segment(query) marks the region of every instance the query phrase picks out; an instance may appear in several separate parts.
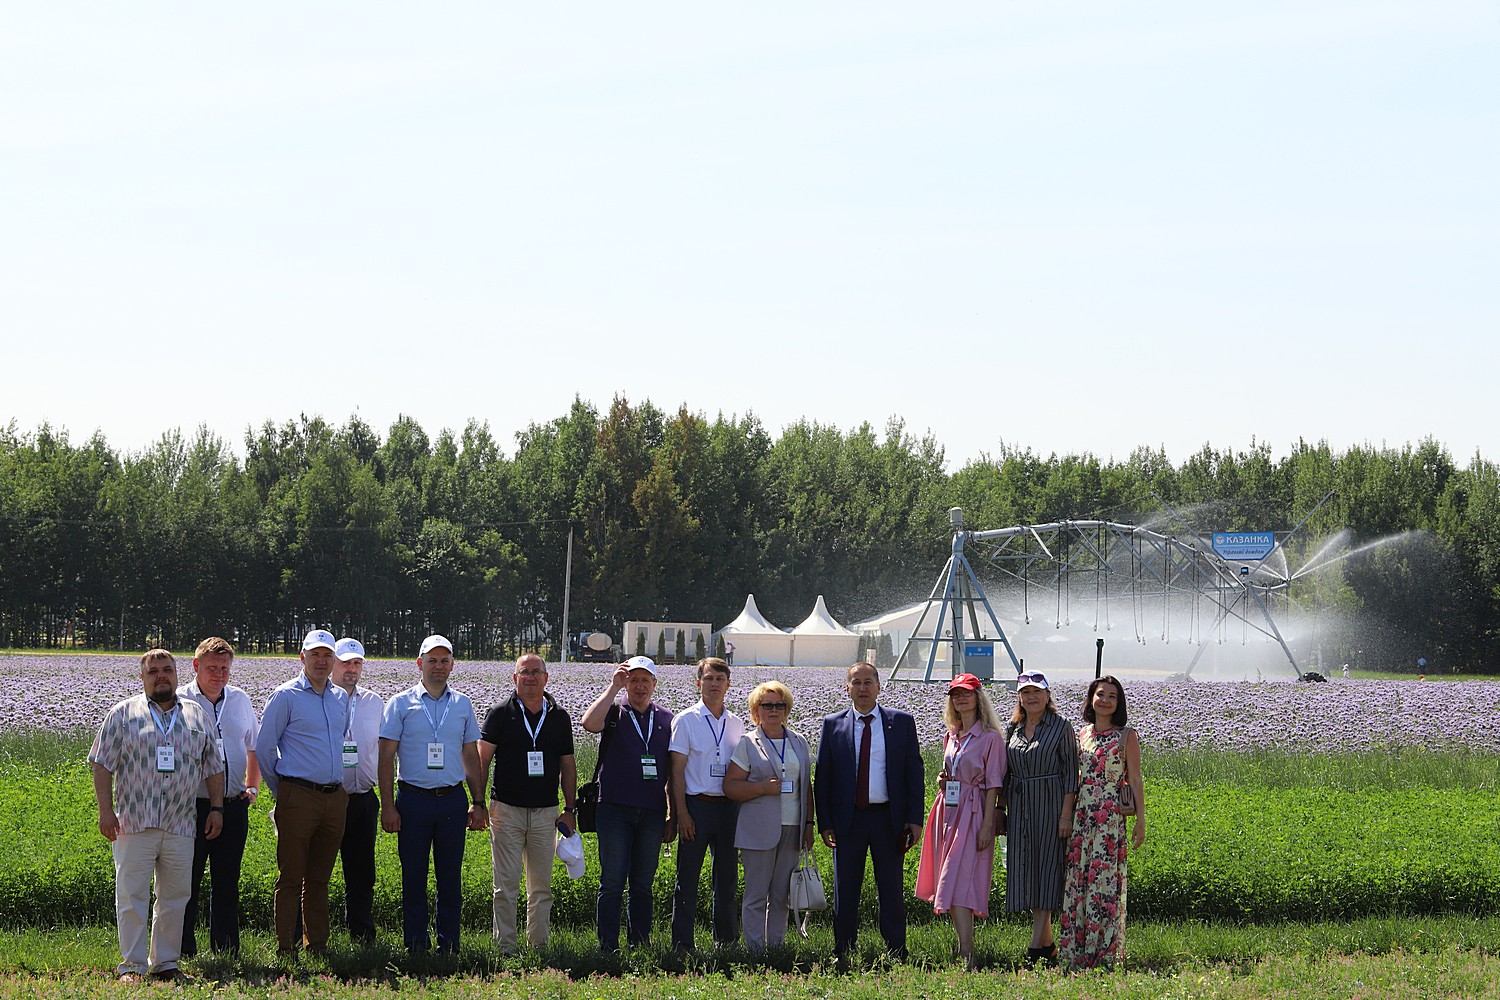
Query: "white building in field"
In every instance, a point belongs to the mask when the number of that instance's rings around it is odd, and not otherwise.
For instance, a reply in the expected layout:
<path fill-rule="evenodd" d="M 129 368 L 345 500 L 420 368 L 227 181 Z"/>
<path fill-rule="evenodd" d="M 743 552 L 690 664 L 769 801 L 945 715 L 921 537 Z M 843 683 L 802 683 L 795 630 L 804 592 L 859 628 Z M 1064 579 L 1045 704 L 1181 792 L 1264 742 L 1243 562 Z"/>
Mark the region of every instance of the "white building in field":
<path fill-rule="evenodd" d="M 695 663 L 700 656 L 713 655 L 711 624 L 698 622 L 651 622 L 627 621 L 624 626 L 621 644 L 624 656 L 645 655 L 655 660 L 660 656 L 670 662 L 677 660 L 677 642 L 679 635 L 684 639 L 682 662 Z M 702 653 L 698 652 L 701 639 Z"/>

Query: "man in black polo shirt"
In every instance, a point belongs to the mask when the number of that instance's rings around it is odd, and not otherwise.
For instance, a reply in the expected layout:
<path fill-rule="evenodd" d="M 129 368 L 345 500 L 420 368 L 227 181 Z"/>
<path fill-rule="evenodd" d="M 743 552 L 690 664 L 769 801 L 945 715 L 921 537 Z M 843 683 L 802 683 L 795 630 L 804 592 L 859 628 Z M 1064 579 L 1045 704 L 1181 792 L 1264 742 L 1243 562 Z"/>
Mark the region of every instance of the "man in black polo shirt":
<path fill-rule="evenodd" d="M 571 835 L 575 827 L 576 766 L 570 717 L 545 690 L 548 675 L 542 657 L 529 652 L 518 659 L 514 672 L 515 694 L 489 711 L 481 730 L 479 749 L 482 774 L 487 774 L 492 756 L 496 766 L 489 807 L 493 876 L 493 937 L 503 954 L 517 949 L 517 903 L 523 862 L 527 888 L 527 940 L 534 949 L 544 947 L 548 936 L 553 896 L 551 886 L 556 828 L 562 827 Z M 558 788 L 562 788 L 563 812 L 558 814 Z"/>

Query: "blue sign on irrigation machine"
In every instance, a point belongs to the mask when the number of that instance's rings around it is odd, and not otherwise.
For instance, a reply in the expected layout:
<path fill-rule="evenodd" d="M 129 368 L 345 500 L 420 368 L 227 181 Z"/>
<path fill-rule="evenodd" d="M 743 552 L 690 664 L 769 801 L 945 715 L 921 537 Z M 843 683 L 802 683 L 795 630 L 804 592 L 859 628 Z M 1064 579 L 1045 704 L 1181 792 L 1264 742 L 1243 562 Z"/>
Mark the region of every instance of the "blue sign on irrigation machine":
<path fill-rule="evenodd" d="M 1275 537 L 1273 532 L 1215 532 L 1212 537 L 1212 546 L 1215 552 L 1226 560 L 1239 561 L 1258 561 L 1264 559 L 1275 547 Z"/>
<path fill-rule="evenodd" d="M 994 652 L 995 640 L 967 639 L 964 643 L 963 655 L 965 671 L 973 674 L 981 680 L 993 680 Z"/>

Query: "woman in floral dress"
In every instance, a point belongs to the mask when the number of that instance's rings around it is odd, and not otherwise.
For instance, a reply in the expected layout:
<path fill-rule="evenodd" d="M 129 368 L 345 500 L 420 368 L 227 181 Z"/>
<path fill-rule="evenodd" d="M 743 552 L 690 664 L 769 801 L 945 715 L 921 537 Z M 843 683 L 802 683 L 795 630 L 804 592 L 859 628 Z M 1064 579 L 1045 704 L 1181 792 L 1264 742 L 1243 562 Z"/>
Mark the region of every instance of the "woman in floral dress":
<path fill-rule="evenodd" d="M 1146 822 L 1138 734 L 1127 726 L 1126 697 L 1118 680 L 1108 674 L 1091 682 L 1082 711 L 1086 724 L 1078 735 L 1080 781 L 1068 851 L 1063 907 L 1059 919 L 1060 960 L 1070 968 L 1090 968 L 1101 964 L 1112 966 L 1123 954 L 1126 911 L 1127 866 L 1126 813 L 1121 812 L 1123 795 L 1133 795 L 1137 819 L 1129 843 L 1138 848 L 1145 842 Z"/>

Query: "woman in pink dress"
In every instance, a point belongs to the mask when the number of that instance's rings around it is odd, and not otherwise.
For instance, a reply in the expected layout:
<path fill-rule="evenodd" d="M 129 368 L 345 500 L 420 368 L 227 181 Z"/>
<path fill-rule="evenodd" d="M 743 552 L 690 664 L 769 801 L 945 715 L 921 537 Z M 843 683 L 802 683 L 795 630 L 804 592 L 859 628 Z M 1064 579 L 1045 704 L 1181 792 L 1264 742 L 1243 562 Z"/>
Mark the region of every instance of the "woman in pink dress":
<path fill-rule="evenodd" d="M 966 673 L 955 677 L 949 687 L 945 709 L 944 765 L 938 777 L 938 792 L 925 827 L 916 886 L 917 897 L 932 903 L 935 914 L 949 913 L 956 931 L 959 959 L 973 968 L 974 918 L 987 917 L 992 880 L 996 801 L 1006 773 L 1006 748 L 998 718 L 977 677 Z"/>

